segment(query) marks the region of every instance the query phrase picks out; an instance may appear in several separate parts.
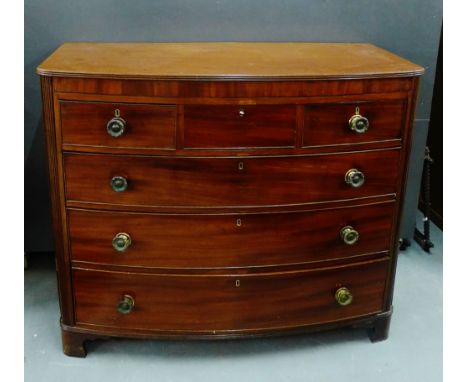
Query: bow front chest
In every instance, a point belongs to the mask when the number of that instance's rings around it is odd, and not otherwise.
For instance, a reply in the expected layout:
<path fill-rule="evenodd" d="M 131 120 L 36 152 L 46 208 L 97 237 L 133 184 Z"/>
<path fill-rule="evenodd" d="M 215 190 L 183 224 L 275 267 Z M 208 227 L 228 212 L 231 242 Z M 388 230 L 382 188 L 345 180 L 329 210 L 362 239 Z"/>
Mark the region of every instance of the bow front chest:
<path fill-rule="evenodd" d="M 406 174 L 417 85 L 423 68 L 370 44 L 260 43 L 171 43 L 149 44 L 65 43 L 39 66 L 49 167 L 64 353 L 84 357 L 86 340 L 119 336 L 153 338 L 232 338 L 329 329 L 344 326 L 367 326 L 372 341 L 386 339 L 390 322 L 400 214 Z"/>

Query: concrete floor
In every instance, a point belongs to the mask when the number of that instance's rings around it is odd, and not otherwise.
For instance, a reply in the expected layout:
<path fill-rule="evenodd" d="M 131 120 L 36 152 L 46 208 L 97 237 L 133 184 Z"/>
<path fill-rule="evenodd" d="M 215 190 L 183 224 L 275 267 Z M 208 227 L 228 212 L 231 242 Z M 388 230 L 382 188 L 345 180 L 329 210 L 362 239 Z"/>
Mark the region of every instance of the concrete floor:
<path fill-rule="evenodd" d="M 293 336 L 265 339 L 214 342 L 113 340 L 88 343 L 88 357 L 83 359 L 67 357 L 61 351 L 60 329 L 58 325 L 59 315 L 53 259 L 49 256 L 30 256 L 29 267 L 25 272 L 25 322 L 24 343 L 25 382 L 58 381 L 114 382 L 151 381 L 221 381 L 225 382 L 262 381 L 318 381 L 322 382 L 345 381 L 399 382 L 442 381 L 442 232 L 433 227 L 432 238 L 435 246 L 430 256 L 422 251 L 416 243 L 400 254 L 397 275 L 394 302 L 394 310 L 389 340 L 371 344 L 364 330 L 343 330 L 303 336 Z"/>

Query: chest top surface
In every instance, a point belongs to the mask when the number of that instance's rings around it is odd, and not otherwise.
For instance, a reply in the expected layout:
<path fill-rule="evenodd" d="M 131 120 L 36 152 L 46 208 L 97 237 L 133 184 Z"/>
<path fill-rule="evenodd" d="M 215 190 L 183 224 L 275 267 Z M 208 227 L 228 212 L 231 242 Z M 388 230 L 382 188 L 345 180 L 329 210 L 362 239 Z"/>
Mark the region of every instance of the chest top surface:
<path fill-rule="evenodd" d="M 340 79 L 409 76 L 420 75 L 424 72 L 423 68 L 371 44 L 357 43 L 245 43 L 230 42 L 226 43 L 66 43 L 61 46 L 40 65 L 37 70 L 40 75 L 55 76 L 111 78 L 184 79 L 246 79 Z"/>

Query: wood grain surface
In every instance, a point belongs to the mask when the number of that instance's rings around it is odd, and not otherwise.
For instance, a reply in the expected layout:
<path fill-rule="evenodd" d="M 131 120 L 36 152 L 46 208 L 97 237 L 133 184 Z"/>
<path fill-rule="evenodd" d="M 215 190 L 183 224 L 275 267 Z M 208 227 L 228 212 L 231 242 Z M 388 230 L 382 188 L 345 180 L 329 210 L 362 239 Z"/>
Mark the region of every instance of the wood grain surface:
<path fill-rule="evenodd" d="M 166 149 L 175 149 L 176 127 L 176 106 L 166 105 L 132 104 L 120 103 L 86 102 L 79 102 L 61 101 L 60 106 L 60 116 L 62 136 L 62 143 L 77 146 L 92 146 L 96 150 L 102 147 L 132 148 L 136 147 L 147 149 L 155 148 Z M 107 124 L 115 115 L 115 110 L 119 110 L 119 115 L 125 122 L 125 131 L 120 137 L 113 137 L 107 133 Z"/>
<path fill-rule="evenodd" d="M 109 326 L 117 328 L 134 328 L 154 330 L 178 330 L 188 334 L 195 332 L 244 331 L 269 328 L 274 329 L 342 320 L 361 315 L 381 312 L 383 303 L 383 295 L 388 264 L 387 259 L 376 261 L 320 270 L 248 275 L 210 276 L 196 276 L 122 273 L 79 269 L 73 271 L 75 289 L 76 317 L 78 325 L 84 323 Z M 353 302 L 347 306 L 339 306 L 334 297 L 335 290 L 342 286 L 347 287 L 353 295 Z M 135 302 L 133 311 L 125 315 L 118 313 L 116 307 L 124 294 L 132 296 Z"/>
<path fill-rule="evenodd" d="M 310 104 L 305 106 L 304 115 L 305 115 L 303 141 L 303 146 L 339 145 L 381 141 L 386 140 L 401 140 L 406 112 L 406 100 L 374 102 L 360 102 L 357 98 L 356 102 L 328 104 Z M 363 133 L 357 133 L 351 130 L 349 126 L 349 120 L 356 112 L 357 106 L 359 109 L 359 113 L 369 121 L 369 129 Z"/>
<path fill-rule="evenodd" d="M 332 96 L 345 97 L 368 96 L 389 97 L 394 93 L 405 98 L 413 86 L 413 77 L 365 78 L 346 80 L 338 79 L 296 80 L 277 80 L 273 77 L 258 80 L 238 81 L 229 79 L 217 80 L 195 79 L 191 80 L 145 79 L 130 79 L 71 77 L 52 77 L 55 91 L 61 97 L 80 97 L 87 95 L 97 98 L 103 98 L 107 96 L 131 96 L 140 98 L 145 97 L 177 97 L 177 103 L 185 103 L 189 102 L 206 104 L 211 103 L 213 98 L 227 98 L 241 101 L 247 97 L 252 98 L 277 97 L 281 99 L 295 97 L 315 97 L 322 102 Z"/>
<path fill-rule="evenodd" d="M 187 269 L 196 268 L 254 267 L 299 264 L 390 251 L 390 237 L 394 202 L 366 206 L 321 210 L 312 212 L 214 215 L 123 213 L 76 210 L 68 210 L 72 260 L 80 262 L 87 262 L 104 265 L 114 265 Z M 123 253 L 115 251 L 112 245 L 112 239 L 119 232 L 125 232 L 131 237 L 132 245 Z M 340 230 L 346 226 L 351 226 L 359 232 L 359 241 L 353 245 L 344 244 L 340 236 Z"/>
<path fill-rule="evenodd" d="M 184 109 L 184 148 L 228 148 L 251 147 L 263 148 L 268 147 L 294 147 L 296 131 L 296 109 L 295 105 L 187 105 Z"/>
<path fill-rule="evenodd" d="M 346 78 L 403 76 L 423 74 L 423 68 L 382 49 L 370 44 L 336 43 L 224 43 L 65 43 L 36 68 L 40 75 L 141 78 L 228 78 L 245 79 L 274 77 L 278 79 L 285 78 Z"/>
<path fill-rule="evenodd" d="M 65 173 L 67 184 L 66 196 L 68 200 L 131 206 L 220 207 L 263 206 L 299 204 L 391 194 L 397 192 L 396 183 L 400 151 L 396 149 L 342 154 L 287 157 L 227 158 L 195 158 L 149 157 L 79 154 L 64 154 Z M 353 188 L 345 182 L 345 175 L 348 169 L 356 168 L 364 173 L 366 178 L 364 185 L 358 188 Z M 128 189 L 123 192 L 114 192 L 109 184 L 114 176 L 122 176 L 128 180 Z"/>

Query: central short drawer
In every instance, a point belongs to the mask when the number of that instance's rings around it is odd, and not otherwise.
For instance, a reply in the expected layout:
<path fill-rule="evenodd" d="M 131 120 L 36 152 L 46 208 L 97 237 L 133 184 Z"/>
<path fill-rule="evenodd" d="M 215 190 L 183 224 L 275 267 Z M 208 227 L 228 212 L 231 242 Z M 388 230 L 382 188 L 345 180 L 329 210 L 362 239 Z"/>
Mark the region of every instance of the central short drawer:
<path fill-rule="evenodd" d="M 397 189 L 397 179 L 400 150 L 389 150 L 308 156 L 224 158 L 140 157 L 86 154 L 65 154 L 64 159 L 66 182 L 66 196 L 68 200 L 119 205 L 191 207 L 223 207 L 287 205 L 368 197 L 372 196 L 394 194 Z M 346 175 L 357 173 L 362 174 L 353 178 L 360 186 L 356 187 L 346 182 Z M 365 182 L 360 185 L 360 179 Z"/>
<path fill-rule="evenodd" d="M 77 324 L 88 324 L 131 329 L 149 329 L 153 330 L 206 332 L 211 334 L 215 331 L 244 331 L 276 329 L 330 322 L 377 313 L 382 310 L 388 263 L 386 259 L 334 268 L 263 274 L 198 275 L 171 275 L 143 273 L 124 273 L 92 270 L 74 269 L 73 274 Z M 337 302 L 336 293 L 341 287 L 345 295 L 341 302 L 348 305 L 342 306 Z"/>
<path fill-rule="evenodd" d="M 239 214 L 228 215 L 224 214 L 197 215 L 187 214 L 158 214 L 69 210 L 68 215 L 72 260 L 104 265 L 112 265 L 187 269 L 195 268 L 251 267 L 295 264 L 345 258 L 389 250 L 394 209 L 394 201 L 374 205 L 341 208 L 330 210 L 283 213 Z"/>
<path fill-rule="evenodd" d="M 185 105 L 184 110 L 184 147 L 189 148 L 239 148 L 254 147 L 258 148 L 275 147 L 295 147 L 296 105 Z"/>

